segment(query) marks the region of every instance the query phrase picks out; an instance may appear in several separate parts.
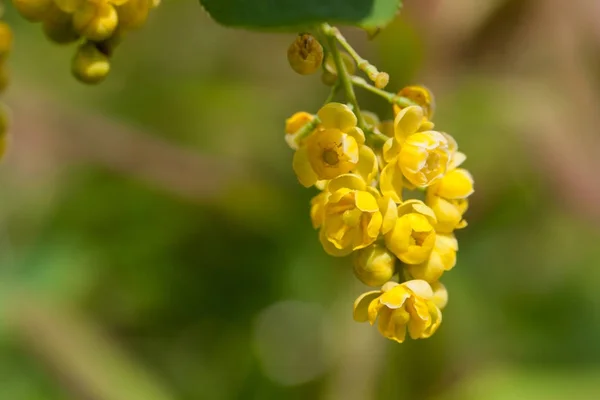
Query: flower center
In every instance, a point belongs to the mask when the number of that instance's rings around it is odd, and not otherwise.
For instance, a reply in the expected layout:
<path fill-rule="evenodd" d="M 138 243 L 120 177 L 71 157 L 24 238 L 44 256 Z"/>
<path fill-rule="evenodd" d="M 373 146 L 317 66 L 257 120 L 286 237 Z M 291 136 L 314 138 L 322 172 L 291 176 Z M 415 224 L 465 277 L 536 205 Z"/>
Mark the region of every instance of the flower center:
<path fill-rule="evenodd" d="M 418 232 L 413 230 L 411 234 L 411 236 L 414 241 L 415 245 L 420 246 L 422 246 L 425 241 L 429 235 L 429 232 Z"/>
<path fill-rule="evenodd" d="M 343 217 L 342 217 L 345 224 L 350 227 L 354 227 L 358 226 L 361 220 L 362 213 L 359 209 L 355 208 L 352 210 L 348 210 L 343 213 Z"/>
<path fill-rule="evenodd" d="M 323 151 L 322 156 L 323 161 L 327 164 L 331 166 L 337 165 L 339 162 L 339 156 L 337 152 L 335 150 L 331 149 L 327 149 Z"/>
<path fill-rule="evenodd" d="M 440 161 L 440 157 L 438 153 L 436 152 L 431 152 L 428 157 L 426 163 L 426 170 L 430 172 L 434 171 L 439 168 Z"/>

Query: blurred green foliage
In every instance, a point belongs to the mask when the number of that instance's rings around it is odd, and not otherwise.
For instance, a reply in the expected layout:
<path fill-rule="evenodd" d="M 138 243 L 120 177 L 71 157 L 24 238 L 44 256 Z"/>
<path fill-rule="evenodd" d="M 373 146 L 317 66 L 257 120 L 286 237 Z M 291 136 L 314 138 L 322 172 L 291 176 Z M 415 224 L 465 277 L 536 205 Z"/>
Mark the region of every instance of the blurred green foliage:
<path fill-rule="evenodd" d="M 73 356 L 85 364 L 96 364 L 98 370 L 146 371 L 148 376 L 131 372 L 131 385 L 121 399 L 135 399 L 134 392 L 162 393 L 171 399 L 303 399 L 307 398 L 456 399 L 597 399 L 600 395 L 600 307 L 599 229 L 564 206 L 529 154 L 527 148 L 499 113 L 498 83 L 483 73 L 464 76 L 439 97 L 436 124 L 454 135 L 469 158 L 466 165 L 475 175 L 476 191 L 468 217 L 470 226 L 459 234 L 461 246 L 457 268 L 443 277 L 451 296 L 442 327 L 432 339 L 398 345 L 380 338 L 374 328 L 350 322 L 353 297 L 364 289 L 354 282 L 348 261 L 326 257 L 307 216 L 311 191 L 300 188 L 291 169 L 291 152 L 283 142 L 283 119 L 300 109 L 316 110 L 327 93 L 317 78 L 300 78 L 287 69 L 285 52 L 292 35 L 270 35 L 224 30 L 200 14 L 196 2 L 165 2 L 154 12 L 146 28 L 129 36 L 115 56 L 112 76 L 98 88 L 83 87 L 69 76 L 69 51 L 43 41 L 40 27 L 21 21 L 9 7 L 7 18 L 16 29 L 16 49 L 11 62 L 15 77 L 8 100 L 39 95 L 51 107 L 55 104 L 93 112 L 143 128 L 149 136 L 160 137 L 199 154 L 211 154 L 225 166 L 236 163 L 246 171 L 213 196 L 192 201 L 96 163 L 78 163 L 33 181 L 15 182 L 10 162 L 1 174 L 0 237 L 0 399 L 22 400 L 79 398 L 78 383 L 64 378 L 55 365 L 65 348 L 49 355 L 33 347 L 31 324 L 11 324 L 23 303 L 48 304 L 78 313 L 108 336 L 112 345 L 123 350 L 109 366 L 92 348 Z M 418 34 L 406 20 L 399 20 L 366 47 L 361 35 L 353 36 L 370 54 L 389 73 L 396 89 L 414 81 L 423 65 L 424 49 Z M 69 324 L 50 323 L 64 340 L 46 346 L 83 343 Z M 363 106 L 391 117 L 392 108 L 361 92 Z M 98 384 L 112 382 L 109 375 Z M 99 400 L 118 398 L 96 395 Z"/>

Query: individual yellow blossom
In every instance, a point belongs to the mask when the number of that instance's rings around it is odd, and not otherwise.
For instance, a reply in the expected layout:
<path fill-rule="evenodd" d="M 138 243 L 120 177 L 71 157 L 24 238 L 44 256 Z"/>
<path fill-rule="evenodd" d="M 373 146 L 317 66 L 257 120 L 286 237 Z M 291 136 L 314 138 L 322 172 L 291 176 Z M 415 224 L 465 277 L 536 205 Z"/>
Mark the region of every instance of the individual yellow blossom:
<path fill-rule="evenodd" d="M 473 178 L 467 170 L 460 168 L 450 171 L 440 180 L 427 189 L 426 204 L 431 207 L 436 215 L 438 222 L 436 226 L 436 231 L 449 233 L 456 229 L 464 228 L 467 224 L 463 217 L 468 207 L 468 201 L 466 198 L 473 193 Z"/>
<path fill-rule="evenodd" d="M 440 310 L 443 310 L 446 306 L 448 302 L 448 293 L 446 288 L 441 282 L 437 281 L 430 284 L 433 291 L 433 301 Z"/>
<path fill-rule="evenodd" d="M 407 329 L 411 339 L 422 339 L 430 337 L 436 332 L 442 321 L 442 315 L 440 309 L 434 302 L 434 293 L 430 285 L 422 280 L 411 280 L 400 284 L 393 282 L 386 283 L 380 291 L 373 291 L 362 294 L 354 303 L 354 319 L 358 322 L 364 322 L 369 321 L 372 326 L 378 318 L 378 330 L 385 337 L 400 343 L 404 342 Z"/>
<path fill-rule="evenodd" d="M 432 118 L 435 111 L 435 99 L 432 92 L 424 86 L 418 85 L 414 85 L 412 86 L 408 86 L 402 89 L 398 93 L 398 95 L 407 98 L 415 103 L 423 109 L 425 117 L 430 120 Z M 399 105 L 394 104 L 394 114 L 398 114 L 402 109 Z"/>
<path fill-rule="evenodd" d="M 449 200 L 432 194 L 428 191 L 426 198 L 426 203 L 434 212 L 436 216 L 437 222 L 435 226 L 436 231 L 442 233 L 450 233 L 457 229 L 461 229 L 467 226 L 467 222 L 462 218 L 468 207 L 468 199 L 461 199 Z"/>
<path fill-rule="evenodd" d="M 436 241 L 436 233 L 434 229 L 436 222 L 436 218 L 434 212 L 420 200 L 407 200 L 398 207 L 398 216 L 394 227 L 385 236 L 385 241 L 388 248 L 402 261 L 407 264 L 419 264 L 425 262 L 429 257 Z"/>
<path fill-rule="evenodd" d="M 398 155 L 398 164 L 405 178 L 411 183 L 417 187 L 427 187 L 443 177 L 448 167 L 451 155 L 448 148 L 448 142 L 444 135 L 436 131 L 427 131 L 416 133 L 407 138 L 403 144 Z"/>
<path fill-rule="evenodd" d="M 384 246 L 378 244 L 374 244 L 357 251 L 354 255 L 354 272 L 357 278 L 365 284 L 369 286 L 380 286 L 391 279 L 395 272 L 396 257 Z"/>
<path fill-rule="evenodd" d="M 345 174 L 334 179 L 329 182 L 326 190 L 330 193 L 324 206 L 323 217 L 320 233 L 320 240 L 326 252 L 334 256 L 344 256 L 349 254 L 353 251 L 367 247 L 375 241 L 379 235 L 383 221 L 383 217 L 379 209 L 377 193 L 373 188 L 368 186 L 360 176 L 353 174 Z"/>
<path fill-rule="evenodd" d="M 306 187 L 310 187 L 318 180 L 325 180 L 332 179 L 340 175 L 348 173 L 356 167 L 359 161 L 360 146 L 365 142 L 364 134 L 361 129 L 357 127 L 357 121 L 356 117 L 349 107 L 340 103 L 329 103 L 320 109 L 317 115 L 321 121 L 320 128 L 310 135 L 305 145 L 299 147 L 294 156 L 293 165 L 294 170 L 300 182 Z"/>
<path fill-rule="evenodd" d="M 384 144 L 383 151 L 383 160 L 388 163 L 381 172 L 380 179 L 380 189 L 383 195 L 389 196 L 397 203 L 402 202 L 402 190 L 405 185 L 403 173 L 400 167 L 399 160 L 400 149 L 405 140 L 411 135 L 416 134 L 423 118 L 423 114 L 421 108 L 417 106 L 413 106 L 403 109 L 396 117 L 393 125 L 394 135 Z M 389 135 L 389 126 L 386 129 Z"/>
<path fill-rule="evenodd" d="M 407 265 L 406 267 L 411 277 L 415 279 L 421 279 L 430 282 L 435 282 L 441 277 L 444 272 L 452 269 L 456 263 L 456 254 L 458 250 L 458 243 L 453 234 L 440 234 L 439 231 L 436 235 L 435 245 L 430 255 L 428 260 L 420 264 Z"/>

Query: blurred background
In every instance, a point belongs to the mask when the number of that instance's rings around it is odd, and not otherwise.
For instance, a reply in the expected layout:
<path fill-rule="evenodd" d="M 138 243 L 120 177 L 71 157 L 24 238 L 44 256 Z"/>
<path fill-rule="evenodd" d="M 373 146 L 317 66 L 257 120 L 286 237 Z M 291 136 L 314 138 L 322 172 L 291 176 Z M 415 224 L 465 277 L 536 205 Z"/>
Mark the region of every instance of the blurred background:
<path fill-rule="evenodd" d="M 600 25 L 600 2 L 586 0 L 406 0 L 405 12 L 371 43 L 363 32 L 346 29 L 347 37 L 363 55 L 392 75 L 391 90 L 415 83 L 427 84 L 437 96 L 436 126 L 456 136 L 476 181 L 468 228 L 459 232 L 459 264 L 442 278 L 451 295 L 441 328 L 432 339 L 397 344 L 381 337 L 375 328 L 351 321 L 352 300 L 366 289 L 353 276 L 349 262 L 324 255 L 307 214 L 312 191 L 301 188 L 291 169 L 292 153 L 283 140 L 283 120 L 298 110 L 317 111 L 328 92 L 317 76 L 299 77 L 287 67 L 286 50 L 294 35 L 252 33 L 221 28 L 205 16 L 196 1 L 163 1 L 143 29 L 130 35 L 116 52 L 110 79 L 95 88 L 78 84 L 68 73 L 74 47 L 59 47 L 44 40 L 40 26 L 27 23 L 8 5 L 5 17 L 15 29 L 16 45 L 10 61 L 13 82 L 5 99 L 13 114 L 13 146 L 0 171 L 0 400 L 374 399 L 533 400 L 600 399 L 600 137 Z M 361 91 L 361 106 L 391 118 L 392 107 Z"/>

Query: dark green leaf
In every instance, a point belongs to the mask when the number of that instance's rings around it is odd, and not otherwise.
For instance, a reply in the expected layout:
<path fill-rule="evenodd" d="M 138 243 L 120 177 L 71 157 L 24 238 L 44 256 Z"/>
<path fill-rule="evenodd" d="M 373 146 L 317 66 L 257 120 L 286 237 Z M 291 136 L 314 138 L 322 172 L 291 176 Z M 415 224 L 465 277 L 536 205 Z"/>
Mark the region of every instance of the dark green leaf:
<path fill-rule="evenodd" d="M 367 28 L 383 27 L 393 19 L 401 5 L 401 0 L 199 0 L 207 12 L 219 23 L 223 25 L 251 29 L 278 29 L 310 25 L 325 22 L 348 25 L 355 25 Z"/>

